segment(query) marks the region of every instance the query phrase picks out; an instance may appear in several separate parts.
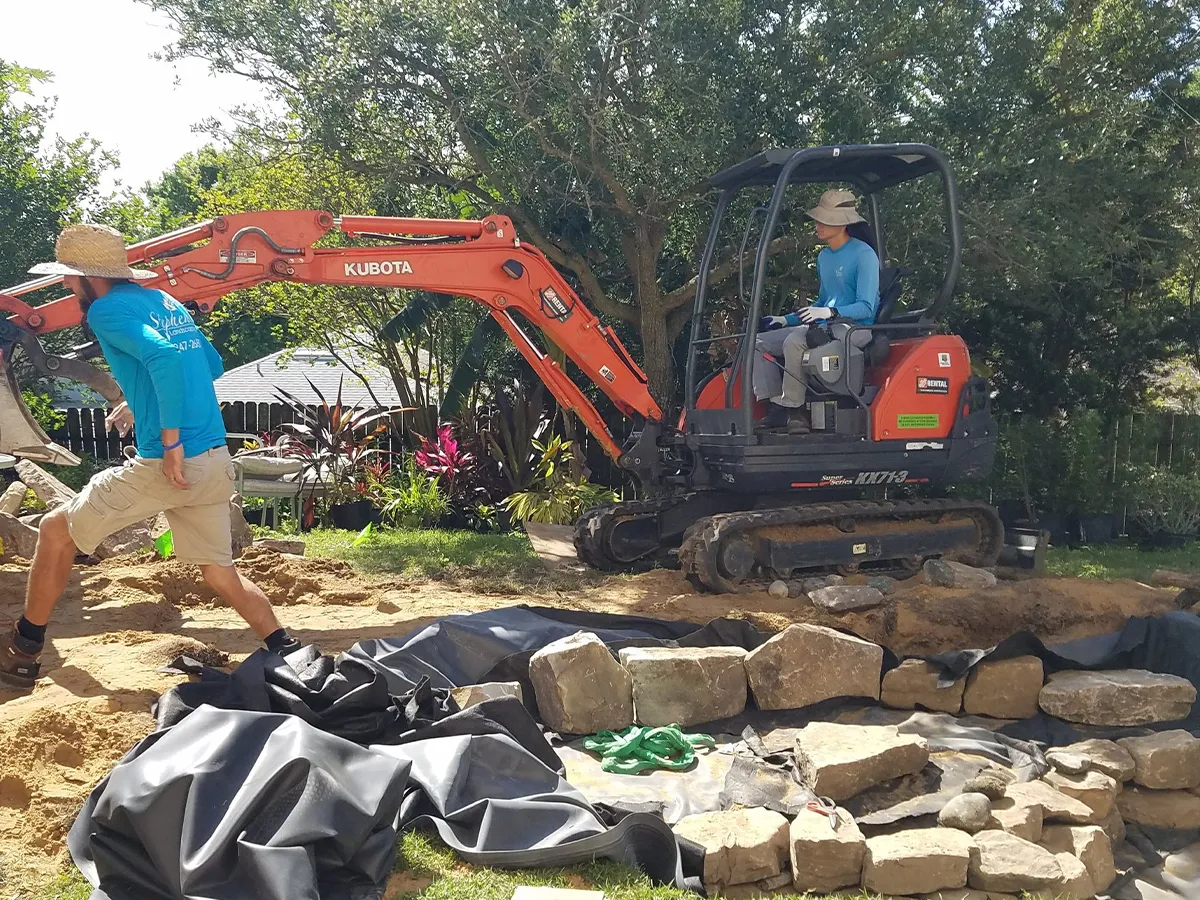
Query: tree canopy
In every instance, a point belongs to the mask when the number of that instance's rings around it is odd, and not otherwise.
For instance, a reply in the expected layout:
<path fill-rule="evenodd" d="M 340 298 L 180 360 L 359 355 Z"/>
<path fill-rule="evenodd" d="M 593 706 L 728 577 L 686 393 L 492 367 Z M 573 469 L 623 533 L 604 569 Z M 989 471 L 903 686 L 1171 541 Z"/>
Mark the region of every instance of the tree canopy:
<path fill-rule="evenodd" d="M 949 153 L 960 178 L 968 257 L 951 323 L 969 340 L 977 360 L 993 374 L 1003 407 L 1044 413 L 1084 403 L 1112 407 L 1135 401 L 1155 363 L 1196 345 L 1199 324 L 1176 279 L 1189 239 L 1200 104 L 1193 92 L 1199 4 L 1161 0 L 1035 0 L 1008 2 L 906 0 L 868 7 L 854 0 L 733 0 L 714 4 L 668 0 L 411 0 L 144 0 L 174 18 L 179 35 L 173 53 L 205 57 L 219 69 L 243 73 L 287 104 L 281 121 L 259 120 L 254 131 L 282 153 L 316 149 L 340 169 L 369 179 L 378 211 L 410 211 L 415 202 L 445 216 L 503 211 L 572 278 L 586 302 L 638 340 L 655 395 L 670 402 L 680 333 L 689 315 L 698 250 L 712 206 L 706 176 L 762 147 L 895 140 L 927 140 Z M 887 209 L 894 253 L 920 262 L 928 284 L 944 238 L 931 198 L 913 190 Z"/>
<path fill-rule="evenodd" d="M 53 258 L 55 239 L 62 225 L 79 217 L 86 206 L 99 200 L 99 176 L 114 161 L 93 141 L 85 137 L 68 140 L 60 138 L 44 149 L 47 127 L 53 112 L 53 103 L 36 99 L 36 89 L 50 77 L 49 73 L 23 67 L 0 60 L 0 287 L 25 280 L 30 265 Z"/>

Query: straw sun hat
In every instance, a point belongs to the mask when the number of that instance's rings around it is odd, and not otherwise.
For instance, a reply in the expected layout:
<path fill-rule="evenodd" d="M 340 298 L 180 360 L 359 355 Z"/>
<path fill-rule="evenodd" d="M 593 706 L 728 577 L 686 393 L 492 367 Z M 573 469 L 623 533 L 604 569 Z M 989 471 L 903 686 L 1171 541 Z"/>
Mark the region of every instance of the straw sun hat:
<path fill-rule="evenodd" d="M 32 274 L 45 275 L 74 275 L 115 279 L 151 279 L 157 277 L 157 272 L 129 268 L 124 240 L 119 232 L 106 226 L 93 224 L 68 225 L 57 238 L 55 249 L 56 262 L 41 263 L 34 266 L 28 271 Z"/>
<path fill-rule="evenodd" d="M 826 191 L 821 197 L 817 206 L 808 211 L 807 215 L 818 222 L 832 227 L 845 226 L 866 221 L 856 209 L 856 198 L 852 192 L 834 189 Z"/>

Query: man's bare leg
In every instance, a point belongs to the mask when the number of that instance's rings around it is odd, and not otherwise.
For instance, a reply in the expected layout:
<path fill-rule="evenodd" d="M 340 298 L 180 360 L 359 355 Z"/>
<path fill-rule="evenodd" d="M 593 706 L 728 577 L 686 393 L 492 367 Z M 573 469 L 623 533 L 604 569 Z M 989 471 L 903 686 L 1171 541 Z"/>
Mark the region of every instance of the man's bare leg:
<path fill-rule="evenodd" d="M 67 586 L 77 549 L 68 529 L 66 509 L 60 507 L 45 514 L 39 525 L 39 534 L 31 570 L 28 578 L 24 616 L 27 621 L 38 626 L 45 626 Z"/>
<path fill-rule="evenodd" d="M 201 569 L 205 581 L 240 615 L 263 641 L 282 629 L 268 598 L 258 586 L 240 574 L 234 566 L 204 565 Z"/>

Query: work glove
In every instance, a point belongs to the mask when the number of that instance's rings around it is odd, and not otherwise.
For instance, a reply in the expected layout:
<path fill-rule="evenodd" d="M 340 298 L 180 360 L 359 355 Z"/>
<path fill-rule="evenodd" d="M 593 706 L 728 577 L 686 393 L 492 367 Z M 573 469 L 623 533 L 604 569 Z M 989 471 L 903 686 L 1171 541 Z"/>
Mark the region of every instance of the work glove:
<path fill-rule="evenodd" d="M 784 327 L 788 324 L 786 317 L 780 316 L 765 316 L 760 319 L 759 328 L 760 331 L 766 331 L 779 329 Z"/>
<path fill-rule="evenodd" d="M 802 323 L 807 324 L 828 320 L 833 316 L 833 309 L 828 307 L 817 307 L 813 306 L 802 309 L 798 312 Z"/>

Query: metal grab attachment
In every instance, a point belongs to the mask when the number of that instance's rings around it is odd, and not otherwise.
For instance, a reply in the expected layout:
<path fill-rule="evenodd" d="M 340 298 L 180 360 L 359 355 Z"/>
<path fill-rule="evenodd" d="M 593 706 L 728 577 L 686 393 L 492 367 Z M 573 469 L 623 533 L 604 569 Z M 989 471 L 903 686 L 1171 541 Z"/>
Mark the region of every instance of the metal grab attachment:
<path fill-rule="evenodd" d="M 238 246 L 244 237 L 251 234 L 259 236 L 275 252 L 285 255 L 295 256 L 304 254 L 306 248 L 296 248 L 282 247 L 276 243 L 266 231 L 256 226 L 246 226 L 236 232 L 230 240 L 229 252 L 229 262 L 225 270 L 215 273 L 188 265 L 181 268 L 180 273 L 195 273 L 203 277 L 213 280 L 225 280 L 233 273 L 238 262 L 237 257 Z"/>
<path fill-rule="evenodd" d="M 114 406 L 123 400 L 122 391 L 111 376 L 83 361 L 47 354 L 35 335 L 6 319 L 0 318 L 0 366 L 4 370 L 0 382 L 0 452 L 27 458 L 37 462 L 65 465 L 79 465 L 79 458 L 66 449 L 53 442 L 29 413 L 22 399 L 13 365 L 16 348 L 21 347 L 33 368 L 43 375 L 77 381 L 95 390 Z"/>

